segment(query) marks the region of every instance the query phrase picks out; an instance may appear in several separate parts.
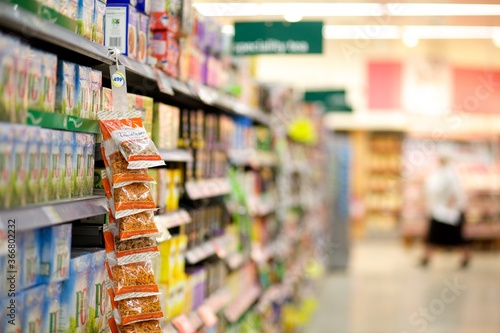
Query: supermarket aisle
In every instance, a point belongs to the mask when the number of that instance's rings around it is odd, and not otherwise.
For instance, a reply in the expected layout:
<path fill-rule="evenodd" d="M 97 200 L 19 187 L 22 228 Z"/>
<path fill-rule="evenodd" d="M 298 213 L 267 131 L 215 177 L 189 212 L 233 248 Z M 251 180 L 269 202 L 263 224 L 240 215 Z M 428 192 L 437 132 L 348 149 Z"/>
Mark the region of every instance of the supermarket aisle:
<path fill-rule="evenodd" d="M 437 333 L 500 333 L 500 256 L 495 253 L 477 253 L 468 271 L 458 271 L 459 253 L 437 253 L 429 268 L 425 270 L 417 267 L 419 252 L 417 248 L 408 251 L 402 248 L 397 241 L 362 242 L 353 248 L 353 255 L 349 272 L 333 274 L 321 282 L 319 307 L 305 333 L 412 333 L 416 332 Z"/>

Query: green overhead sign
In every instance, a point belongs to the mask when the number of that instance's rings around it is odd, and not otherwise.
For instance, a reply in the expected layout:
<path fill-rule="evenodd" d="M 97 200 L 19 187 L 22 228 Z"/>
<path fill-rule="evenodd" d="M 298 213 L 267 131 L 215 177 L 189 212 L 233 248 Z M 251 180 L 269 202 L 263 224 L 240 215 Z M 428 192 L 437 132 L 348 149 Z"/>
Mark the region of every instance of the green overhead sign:
<path fill-rule="evenodd" d="M 234 23 L 235 33 L 233 40 L 233 55 L 278 54 L 321 54 L 323 50 L 323 38 L 322 36 L 323 22 L 300 22 L 294 23 L 276 21 L 272 22 L 238 22 Z"/>
<path fill-rule="evenodd" d="M 347 104 L 346 99 L 346 94 L 345 90 L 324 90 L 320 91 L 306 91 L 304 97 L 304 102 L 319 103 L 324 107 L 324 111 L 329 112 L 352 112 L 352 108 Z"/>

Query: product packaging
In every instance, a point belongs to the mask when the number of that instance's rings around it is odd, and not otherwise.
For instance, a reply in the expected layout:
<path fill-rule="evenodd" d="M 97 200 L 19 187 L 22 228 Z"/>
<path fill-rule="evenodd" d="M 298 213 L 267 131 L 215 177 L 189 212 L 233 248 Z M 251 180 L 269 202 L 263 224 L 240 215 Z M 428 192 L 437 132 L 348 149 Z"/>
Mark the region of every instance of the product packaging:
<path fill-rule="evenodd" d="M 108 3 L 107 6 L 105 20 L 105 46 L 112 48 L 118 48 L 121 53 L 135 59 L 137 58 L 137 52 L 138 28 L 139 16 L 134 6 L 128 4 Z"/>
<path fill-rule="evenodd" d="M 134 183 L 122 187 L 113 189 L 113 194 L 115 218 L 119 219 L 143 212 L 156 210 L 156 204 L 153 200 L 149 184 L 145 183 Z"/>
<path fill-rule="evenodd" d="M 39 274 L 40 260 L 41 246 L 40 229 L 33 230 L 25 231 L 17 234 L 18 242 L 18 249 L 17 253 L 20 254 L 20 281 L 20 289 L 26 289 L 36 285 L 40 282 Z"/>
<path fill-rule="evenodd" d="M 15 121 L 14 117 L 15 113 L 15 97 L 14 97 L 16 90 L 15 82 L 16 72 L 16 64 L 15 60 L 17 54 L 16 50 L 19 50 L 20 43 L 19 40 L 0 34 L 0 120 L 3 121 L 9 120 L 13 123 Z"/>
<path fill-rule="evenodd" d="M 15 101 L 15 116 L 10 118 L 13 122 L 22 123 L 26 123 L 26 118 L 28 106 L 28 83 L 29 61 L 29 52 L 30 48 L 26 45 L 20 44 L 19 47 L 19 53 L 16 53 L 15 64 L 15 85 L 16 89 L 14 95 Z"/>
<path fill-rule="evenodd" d="M 159 236 L 159 232 L 154 219 L 154 215 L 152 211 L 146 211 L 141 213 L 140 213 L 121 218 L 116 221 L 117 226 L 119 234 L 118 235 L 120 240 L 134 239 L 134 238 Z"/>
<path fill-rule="evenodd" d="M 28 160 L 27 196 L 27 204 L 35 204 L 39 202 L 40 168 L 40 158 L 39 151 L 41 147 L 40 134 L 40 128 L 32 127 L 28 127 L 26 132 L 28 143 L 28 152 L 27 156 Z"/>
<path fill-rule="evenodd" d="M 142 124 L 141 114 L 138 112 L 130 112 L 124 115 L 114 112 L 100 112 L 98 116 L 104 140 L 112 140 L 129 163 L 128 169 L 138 169 L 151 167 L 165 165 L 154 144 L 149 137 Z M 113 152 L 113 147 L 106 145 L 105 148 L 108 155 Z"/>
<path fill-rule="evenodd" d="M 76 65 L 72 63 L 60 60 L 58 63 L 58 71 L 56 93 L 56 111 L 63 114 L 72 115 L 74 111 L 75 105 L 75 96 L 76 74 Z"/>
<path fill-rule="evenodd" d="M 78 15 L 78 1 L 80 0 L 59 0 L 60 12 L 62 14 L 74 20 L 76 20 Z"/>
<path fill-rule="evenodd" d="M 158 148 L 167 149 L 173 149 L 177 148 L 178 128 L 178 123 L 175 123 L 175 119 L 178 119 L 179 111 L 177 107 L 166 105 L 162 103 L 155 103 L 154 107 L 153 118 L 153 135 L 152 137 L 153 141 Z"/>
<path fill-rule="evenodd" d="M 50 200 L 49 192 L 50 180 L 50 155 L 51 145 L 52 131 L 48 129 L 40 129 L 39 134 L 39 170 L 40 174 L 39 179 L 39 202 L 46 202 Z"/>
<path fill-rule="evenodd" d="M 106 3 L 99 0 L 95 0 L 94 21 L 94 25 L 95 29 L 93 37 L 93 41 L 100 45 L 104 45 L 104 36 L 105 32 L 104 29 L 106 9 Z"/>
<path fill-rule="evenodd" d="M 87 138 L 87 133 L 74 133 L 73 158 L 73 174 L 72 193 L 71 197 L 83 197 L 85 190 L 85 166 L 86 168 L 85 159 L 85 149 Z"/>
<path fill-rule="evenodd" d="M 57 326 L 60 308 L 60 299 L 62 291 L 62 282 L 57 282 L 46 285 L 45 292 L 43 307 L 42 328 L 41 332 L 46 332 L 53 333 L 57 332 Z"/>
<path fill-rule="evenodd" d="M 40 232 L 41 246 L 40 271 L 40 279 L 42 283 L 46 283 L 60 282 L 66 280 L 69 276 L 71 248 L 72 224 L 63 224 L 55 226 L 43 228 Z"/>
<path fill-rule="evenodd" d="M 151 11 L 151 0 L 137 0 L 136 9 L 137 7 L 138 12 L 143 13 L 147 15 L 149 15 Z"/>
<path fill-rule="evenodd" d="M 87 328 L 89 332 L 101 332 L 106 328 L 107 324 L 106 313 L 108 309 L 108 296 L 106 289 L 105 282 L 107 278 L 107 274 L 105 265 L 106 253 L 104 249 L 86 249 L 91 253 L 92 257 L 90 272 L 89 287 L 89 303 Z"/>
<path fill-rule="evenodd" d="M 97 70 L 92 69 L 90 74 L 91 78 L 91 111 L 89 117 L 91 119 L 97 119 L 97 112 L 102 111 L 101 105 L 102 77 L 102 72 Z"/>
<path fill-rule="evenodd" d="M 139 262 L 147 261 L 159 256 L 159 252 L 156 240 L 152 237 L 144 237 L 121 241 L 118 236 L 117 230 L 109 225 L 104 225 L 104 237 L 106 246 L 106 250 L 108 257 L 116 258 L 118 265 L 122 265 Z"/>
<path fill-rule="evenodd" d="M 28 137 L 27 133 L 28 129 L 26 126 L 18 125 L 12 125 L 11 129 L 14 134 L 13 140 L 12 154 L 10 159 L 12 172 L 10 185 L 14 185 L 11 187 L 12 195 L 11 194 L 12 202 L 12 206 L 14 207 L 27 205 L 28 202 L 27 197 L 27 184 L 29 171 L 28 158 Z"/>
<path fill-rule="evenodd" d="M 28 108 L 35 110 L 42 110 L 43 106 L 43 97 L 42 93 L 43 85 L 42 75 L 43 71 L 43 67 L 42 63 L 43 59 L 43 52 L 33 49 L 29 49 L 29 53 L 28 56 L 29 60 L 28 81 Z"/>
<path fill-rule="evenodd" d="M 128 169 L 128 163 L 123 156 L 120 151 L 115 151 L 107 156 L 106 150 L 101 148 L 102 152 L 103 160 L 106 167 L 107 173 L 113 188 L 117 188 L 136 183 L 149 183 L 154 182 L 154 179 L 148 175 L 148 169 Z"/>
<path fill-rule="evenodd" d="M 154 100 L 150 97 L 139 95 L 131 94 L 127 94 L 129 110 L 130 111 L 140 112 L 143 125 L 149 137 L 152 137 L 153 107 L 154 105 Z"/>
<path fill-rule="evenodd" d="M 92 253 L 76 252 L 71 253 L 70 270 L 69 278 L 63 284 L 63 288 L 61 296 L 58 323 L 58 332 L 69 332 L 86 333 L 87 329 L 89 302 L 89 296 L 88 292 L 89 288 L 90 272 L 92 257 Z"/>
<path fill-rule="evenodd" d="M 92 41 L 93 33 L 95 28 L 93 24 L 95 7 L 95 0 L 78 0 L 77 19 L 78 29 L 78 33 L 82 36 Z"/>
<path fill-rule="evenodd" d="M 65 199 L 71 197 L 72 191 L 73 177 L 76 176 L 73 172 L 73 152 L 74 148 L 75 136 L 73 132 L 62 131 L 62 139 L 60 147 L 61 153 L 61 186 L 62 184 L 61 193 L 61 198 Z"/>
<path fill-rule="evenodd" d="M 91 68 L 77 65 L 76 68 L 76 76 L 75 97 L 76 109 L 73 115 L 84 118 L 89 118 L 92 111 L 92 103 L 91 80 Z"/>
<path fill-rule="evenodd" d="M 4 208 L 9 209 L 12 205 L 12 199 L 15 177 L 13 170 L 15 170 L 11 160 L 14 142 L 14 132 L 10 124 L 0 123 L 0 208 Z"/>
<path fill-rule="evenodd" d="M 84 170 L 85 174 L 84 178 L 85 178 L 84 182 L 85 186 L 84 195 L 88 196 L 92 195 L 93 191 L 94 183 L 94 176 L 95 154 L 95 135 L 91 134 L 86 134 L 86 140 L 84 150 Z"/>
<path fill-rule="evenodd" d="M 128 325 L 140 322 L 163 318 L 159 296 L 155 295 L 156 296 L 151 296 L 136 298 L 131 298 L 117 301 L 117 308 L 119 315 L 115 319 L 119 325 Z"/>
<path fill-rule="evenodd" d="M 175 34 L 169 31 L 167 35 L 167 62 L 165 70 L 167 74 L 175 78 L 177 78 L 179 74 L 179 63 L 180 51 L 179 42 Z"/>
<path fill-rule="evenodd" d="M 133 263 L 124 265 L 118 265 L 117 261 L 112 258 L 108 257 L 108 262 L 111 274 L 110 278 L 113 282 L 113 290 L 115 295 L 114 300 L 117 301 L 139 297 L 144 297 L 158 295 L 159 291 L 158 285 L 156 283 L 151 261 Z"/>
<path fill-rule="evenodd" d="M 150 27 L 151 31 L 157 32 L 158 31 L 166 31 L 168 26 L 169 15 L 166 11 L 157 9 L 157 11 L 152 11 L 150 15 Z M 154 3 L 157 1 L 153 0 L 151 1 Z"/>
<path fill-rule="evenodd" d="M 23 329 L 23 333 L 39 332 L 43 332 L 42 327 L 44 311 L 44 300 L 46 289 L 46 285 L 41 285 L 24 291 L 24 311 L 22 314 Z"/>
<path fill-rule="evenodd" d="M 138 51 L 137 60 L 142 63 L 146 63 L 148 56 L 149 29 L 149 24 L 150 20 L 148 15 L 140 12 L 139 17 L 139 26 L 138 47 Z"/>
<path fill-rule="evenodd" d="M 13 293 L 12 297 L 0 298 L 0 314 L 3 318 L 0 322 L 0 332 L 7 333 L 22 333 L 23 324 L 22 321 L 22 316 L 24 312 L 24 292 L 16 288 L 15 296 Z"/>
<path fill-rule="evenodd" d="M 52 133 L 51 145 L 49 164 L 49 180 L 50 178 L 49 194 L 50 200 L 60 200 L 62 197 L 62 191 L 63 177 L 62 177 L 64 165 L 63 161 L 65 156 L 63 142 L 63 132 L 54 130 L 50 133 Z"/>
<path fill-rule="evenodd" d="M 157 320 L 151 320 L 147 321 L 139 322 L 125 326 L 120 326 L 118 329 L 120 333 L 161 333 L 163 332 L 161 328 L 160 322 Z"/>
<path fill-rule="evenodd" d="M 42 85 L 41 98 L 42 102 L 40 111 L 50 112 L 55 112 L 56 93 L 57 71 L 57 56 L 52 54 L 43 52 L 42 55 Z"/>
<path fill-rule="evenodd" d="M 103 87 L 102 90 L 101 103 L 102 111 L 110 112 L 113 110 L 112 95 L 112 90 L 108 88 Z"/>

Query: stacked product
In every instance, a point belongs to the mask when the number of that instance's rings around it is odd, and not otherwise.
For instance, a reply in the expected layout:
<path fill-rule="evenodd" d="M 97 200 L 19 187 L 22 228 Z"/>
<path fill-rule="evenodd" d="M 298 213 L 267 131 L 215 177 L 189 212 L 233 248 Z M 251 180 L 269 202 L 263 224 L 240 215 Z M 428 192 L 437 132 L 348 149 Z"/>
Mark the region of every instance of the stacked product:
<path fill-rule="evenodd" d="M 93 186 L 95 135 L 53 130 L 21 125 L 0 124 L 0 167 L 2 178 L 0 185 L 0 208 L 10 208 L 65 199 L 92 195 Z"/>
<path fill-rule="evenodd" d="M 151 22 L 150 27 L 152 36 L 151 47 L 152 57 L 156 59 L 156 67 L 160 68 L 169 75 L 173 77 L 178 77 L 179 73 L 179 67 L 178 65 L 180 52 L 179 37 L 181 30 L 181 14 L 182 6 L 181 1 L 151 0 Z"/>
<path fill-rule="evenodd" d="M 152 259 L 159 254 L 156 238 L 159 232 L 154 220 L 154 213 L 156 207 L 151 188 L 154 179 L 148 175 L 148 167 L 165 165 L 143 126 L 141 113 L 134 111 L 123 114 L 103 111 L 98 114 L 103 138 L 103 156 L 106 167 L 103 177 L 103 182 L 109 202 L 109 212 L 110 222 L 106 227 L 106 241 L 109 282 L 108 290 L 113 310 L 113 316 L 120 332 L 161 332 L 160 320 L 164 317 L 161 307 L 160 289 L 156 281 Z"/>
<path fill-rule="evenodd" d="M 116 48 L 123 54 L 142 63 L 146 63 L 148 58 L 148 53 L 150 14 L 150 9 L 149 1 L 121 0 L 109 0 L 106 5 L 105 28 L 105 46 L 112 48 Z"/>
<path fill-rule="evenodd" d="M 7 333 L 24 331 L 41 332 L 101 332 L 107 327 L 105 313 L 108 306 L 103 287 L 105 278 L 105 251 L 98 249 L 71 249 L 71 223 L 22 232 L 17 235 L 17 248 L 9 250 L 8 254 L 1 256 L 0 260 L 7 269 L 2 271 L 0 290 L 2 310 L 6 318 L 10 318 L 11 322 L 3 321 L 1 331 Z"/>
<path fill-rule="evenodd" d="M 188 239 L 188 249 L 192 249 L 224 233 L 224 229 L 228 223 L 228 218 L 227 214 L 224 214 L 224 208 L 219 204 L 191 210 L 190 213 L 192 220 L 192 222 L 184 226 L 182 230 Z"/>
<path fill-rule="evenodd" d="M 172 212 L 179 209 L 179 203 L 183 188 L 182 175 L 182 168 L 177 164 L 170 162 L 168 168 L 154 169 L 150 170 L 149 173 L 156 181 L 156 191 L 153 191 L 153 195 L 156 199 L 160 214 L 167 212 Z"/>

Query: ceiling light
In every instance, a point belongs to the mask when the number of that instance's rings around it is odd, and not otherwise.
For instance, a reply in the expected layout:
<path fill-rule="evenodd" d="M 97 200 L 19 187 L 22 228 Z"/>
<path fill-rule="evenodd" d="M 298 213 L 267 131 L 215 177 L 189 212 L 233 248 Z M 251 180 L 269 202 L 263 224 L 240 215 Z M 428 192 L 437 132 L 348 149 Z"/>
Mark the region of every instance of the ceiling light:
<path fill-rule="evenodd" d="M 303 16 L 299 13 L 288 13 L 284 15 L 284 19 L 288 22 L 298 22 L 302 20 Z"/>
<path fill-rule="evenodd" d="M 413 48 L 417 46 L 419 42 L 419 38 L 417 33 L 418 32 L 406 29 L 404 30 L 402 37 L 403 42 L 407 47 L 412 48 Z"/>
<path fill-rule="evenodd" d="M 497 48 L 500 48 L 500 28 L 495 28 L 492 35 L 492 39 L 494 44 Z"/>
<path fill-rule="evenodd" d="M 304 17 L 327 17 L 354 16 L 352 17 L 369 16 L 371 17 L 389 15 L 387 16 L 500 16 L 500 4 L 480 4 L 432 3 L 390 3 L 386 4 L 370 3 L 233 3 L 229 2 L 227 3 L 197 3 L 193 4 L 202 15 L 207 16 L 233 17 L 262 15 L 267 16 L 283 16 L 290 11 L 295 12 L 299 12 Z"/>

